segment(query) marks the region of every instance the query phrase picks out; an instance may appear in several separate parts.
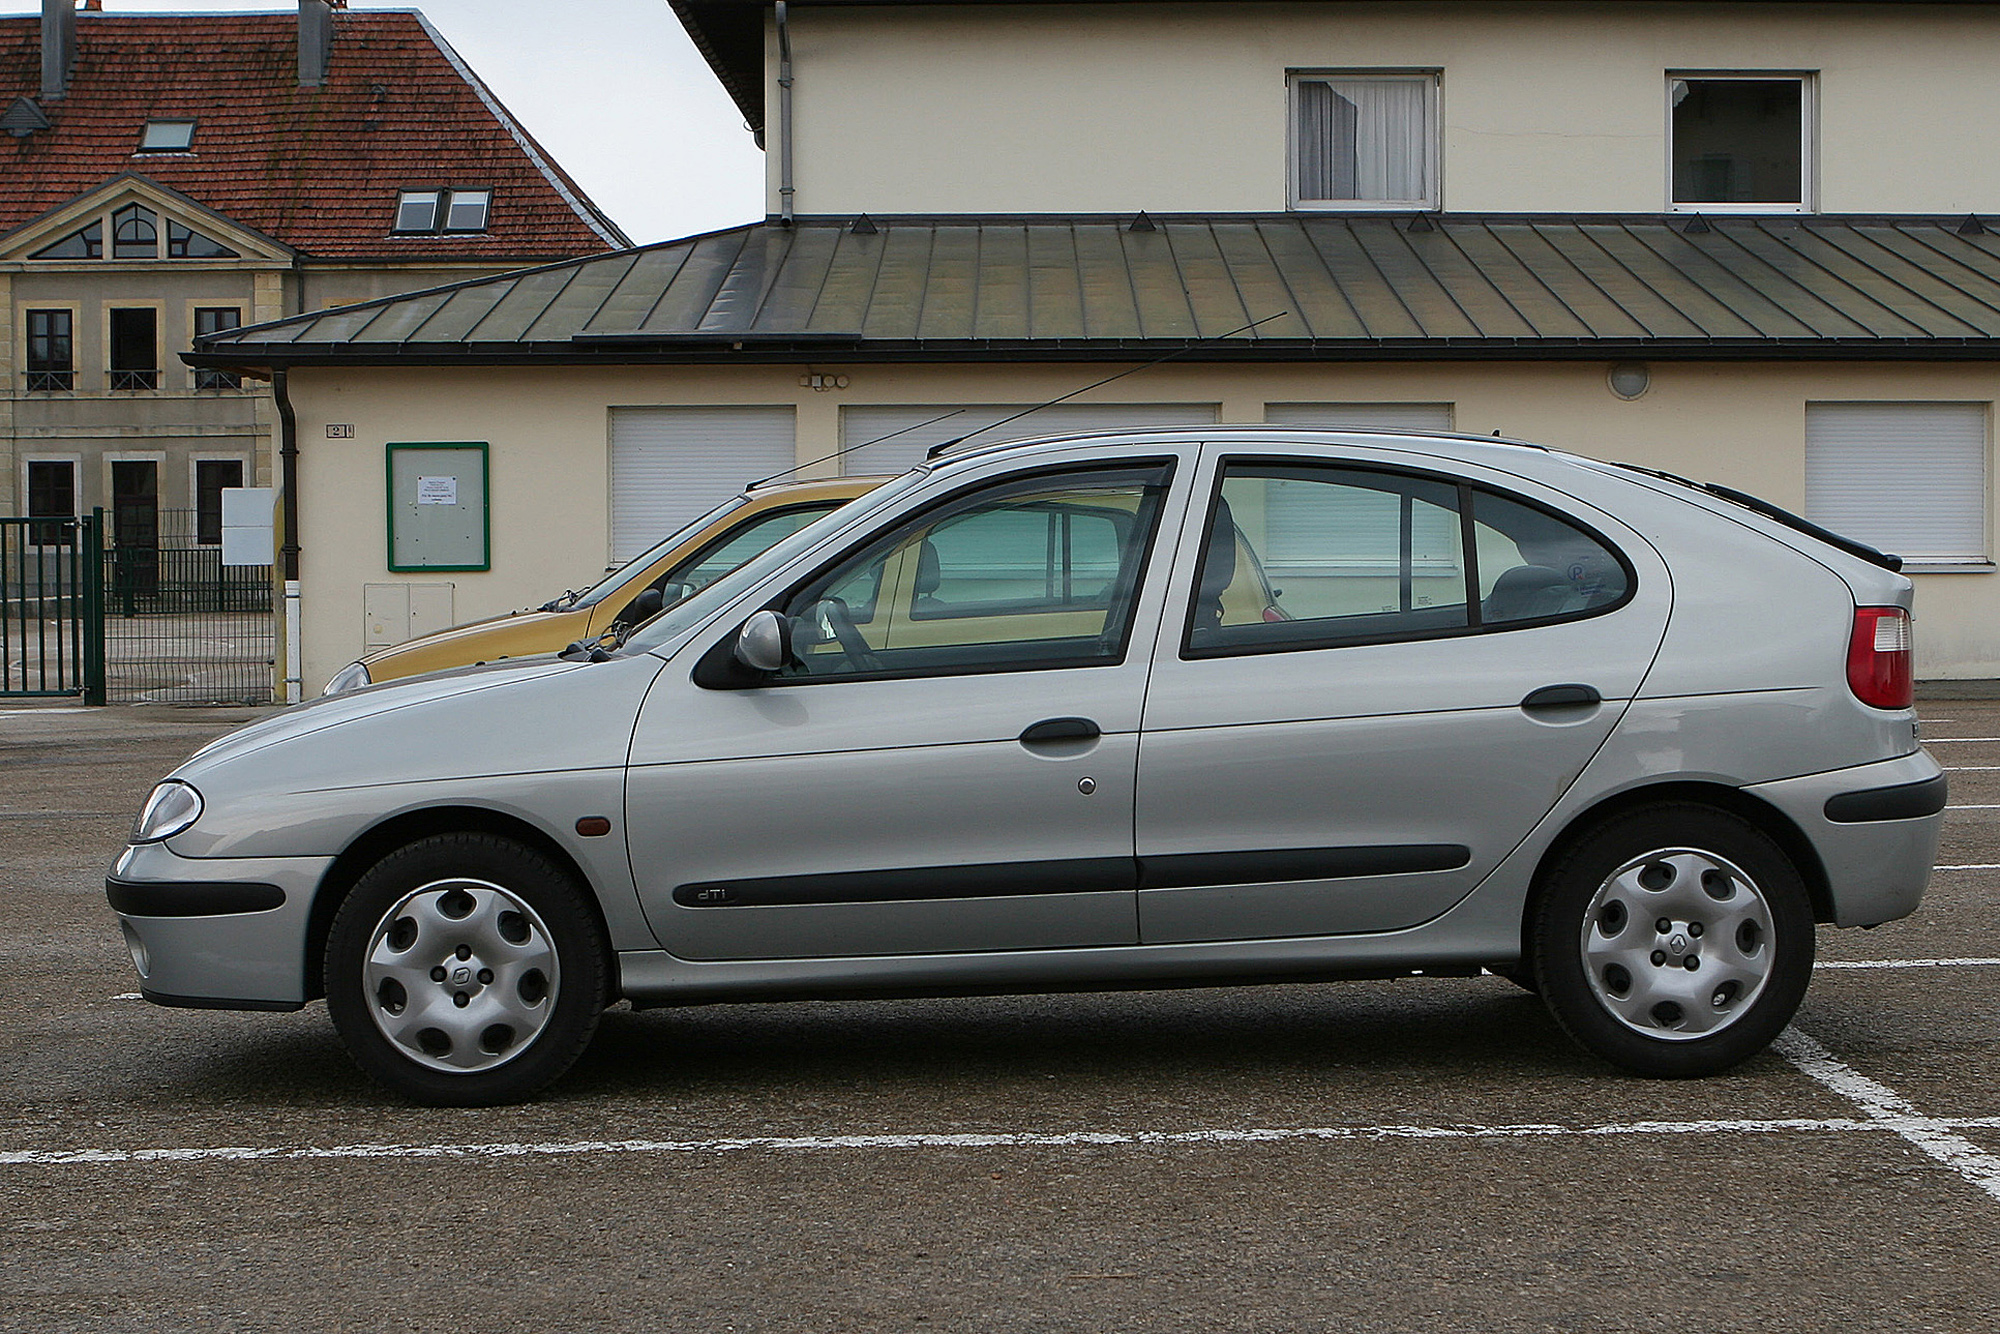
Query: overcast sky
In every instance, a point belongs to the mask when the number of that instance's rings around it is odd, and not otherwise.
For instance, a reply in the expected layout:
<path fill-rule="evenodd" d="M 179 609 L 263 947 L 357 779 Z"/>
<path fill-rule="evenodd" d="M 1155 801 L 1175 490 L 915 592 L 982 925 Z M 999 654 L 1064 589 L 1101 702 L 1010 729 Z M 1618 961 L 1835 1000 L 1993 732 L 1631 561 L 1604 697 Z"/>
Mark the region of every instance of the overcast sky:
<path fill-rule="evenodd" d="M 756 221 L 763 217 L 763 154 L 664 0 L 349 0 L 351 10 L 419 8 L 521 122 L 637 244 Z M 109 13 L 297 12 L 279 0 L 103 0 Z M 40 13 L 40 0 L 0 0 L 0 15 Z"/>

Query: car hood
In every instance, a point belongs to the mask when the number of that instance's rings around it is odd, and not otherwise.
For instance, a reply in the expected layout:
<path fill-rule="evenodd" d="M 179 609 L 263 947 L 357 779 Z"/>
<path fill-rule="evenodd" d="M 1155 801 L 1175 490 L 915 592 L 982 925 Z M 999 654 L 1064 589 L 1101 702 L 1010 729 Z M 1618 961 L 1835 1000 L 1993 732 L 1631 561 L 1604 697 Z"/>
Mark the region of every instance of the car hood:
<path fill-rule="evenodd" d="M 557 621 L 573 615 L 577 608 L 566 608 L 561 611 L 519 610 L 461 624 L 363 655 L 360 660 L 365 666 L 388 661 L 415 651 L 423 651 L 482 638 L 503 626 L 508 630 Z"/>

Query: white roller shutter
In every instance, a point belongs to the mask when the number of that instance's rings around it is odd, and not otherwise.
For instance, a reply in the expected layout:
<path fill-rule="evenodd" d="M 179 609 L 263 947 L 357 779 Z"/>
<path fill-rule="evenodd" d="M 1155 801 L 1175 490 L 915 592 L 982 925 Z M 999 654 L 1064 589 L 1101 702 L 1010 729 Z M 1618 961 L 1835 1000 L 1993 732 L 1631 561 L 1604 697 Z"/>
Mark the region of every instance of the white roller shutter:
<path fill-rule="evenodd" d="M 1063 404 L 1038 409 L 1000 426 L 994 425 L 1032 405 L 934 405 L 850 406 L 842 410 L 842 448 L 854 450 L 841 456 L 844 474 L 899 473 L 922 461 L 926 450 L 937 443 L 966 437 L 979 444 L 1077 431 L 1208 424 L 1217 422 L 1218 404 Z"/>
<path fill-rule="evenodd" d="M 759 406 L 755 407 L 635 407 L 610 409 L 611 489 L 611 561 L 623 562 L 740 491 L 750 482 L 781 472 L 797 463 L 795 408 Z"/>
<path fill-rule="evenodd" d="M 1454 407 L 1453 403 L 1376 403 L 1298 402 L 1294 403 L 1267 403 L 1265 416 L 1267 423 L 1317 429 L 1392 429 L 1438 431 L 1453 431 Z"/>
<path fill-rule="evenodd" d="M 1982 563 L 1989 559 L 1987 540 L 1989 405 L 1982 403 L 1832 403 L 1807 405 L 1806 514 L 1813 522 L 1916 563 Z"/>

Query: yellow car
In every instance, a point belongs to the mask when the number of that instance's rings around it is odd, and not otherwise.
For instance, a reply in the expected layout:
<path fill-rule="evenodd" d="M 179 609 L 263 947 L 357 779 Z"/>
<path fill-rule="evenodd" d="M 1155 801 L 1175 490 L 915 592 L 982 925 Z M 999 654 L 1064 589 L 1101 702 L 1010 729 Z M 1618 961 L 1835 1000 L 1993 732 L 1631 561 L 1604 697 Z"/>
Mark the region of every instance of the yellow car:
<path fill-rule="evenodd" d="M 322 694 L 331 695 L 403 677 L 508 658 L 558 652 L 573 642 L 593 640 L 620 626 L 637 623 L 678 602 L 809 523 L 885 482 L 887 477 L 873 476 L 755 486 L 701 517 L 582 592 L 570 591 L 535 608 L 457 626 L 368 654 L 331 678 Z"/>

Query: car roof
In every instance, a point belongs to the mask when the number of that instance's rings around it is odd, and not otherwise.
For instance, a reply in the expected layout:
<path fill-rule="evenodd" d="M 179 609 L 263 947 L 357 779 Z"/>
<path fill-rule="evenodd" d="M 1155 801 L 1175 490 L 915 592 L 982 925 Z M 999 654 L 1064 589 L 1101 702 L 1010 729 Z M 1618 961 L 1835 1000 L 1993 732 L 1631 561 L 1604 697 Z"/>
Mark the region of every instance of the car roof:
<path fill-rule="evenodd" d="M 1507 437 L 1425 429 L 1382 427 L 1317 427 L 1262 423 L 1150 426 L 1129 428 L 1103 428 L 1029 437 L 987 444 L 968 444 L 949 440 L 926 453 L 926 462 L 933 465 L 973 458 L 988 458 L 998 454 L 1094 441 L 1140 446 L 1149 443 L 1274 438 L 1293 443 L 1350 442 L 1380 439 L 1395 445 L 1423 444 L 1429 452 L 1470 461 L 1490 460 L 1495 450 L 1527 450 L 1543 456 L 1559 453 L 1540 443 Z"/>

